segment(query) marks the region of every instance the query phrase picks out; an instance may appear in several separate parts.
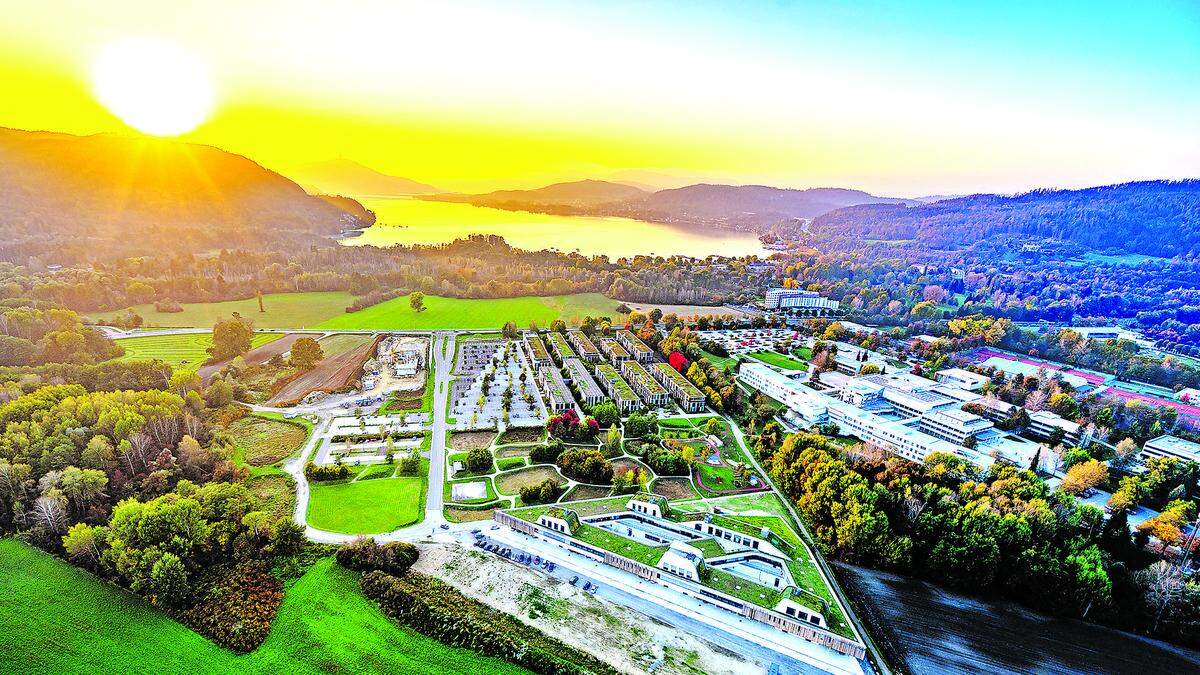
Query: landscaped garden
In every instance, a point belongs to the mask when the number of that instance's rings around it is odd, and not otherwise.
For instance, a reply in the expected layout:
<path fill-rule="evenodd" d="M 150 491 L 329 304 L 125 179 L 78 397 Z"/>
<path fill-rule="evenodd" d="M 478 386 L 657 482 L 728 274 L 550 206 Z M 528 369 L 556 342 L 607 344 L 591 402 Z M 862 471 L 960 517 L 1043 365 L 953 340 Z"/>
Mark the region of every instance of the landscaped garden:
<path fill-rule="evenodd" d="M 495 479 L 497 490 L 502 494 L 512 496 L 520 493 L 521 488 L 540 484 L 549 479 L 555 479 L 562 485 L 566 485 L 566 481 L 555 467 L 540 465 L 502 473 L 497 475 Z"/>

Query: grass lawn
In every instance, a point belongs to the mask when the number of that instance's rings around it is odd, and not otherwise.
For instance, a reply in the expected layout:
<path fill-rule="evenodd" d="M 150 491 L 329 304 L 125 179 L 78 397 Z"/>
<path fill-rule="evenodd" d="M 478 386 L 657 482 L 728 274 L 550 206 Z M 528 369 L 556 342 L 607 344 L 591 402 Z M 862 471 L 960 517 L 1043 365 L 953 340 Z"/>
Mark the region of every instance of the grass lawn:
<path fill-rule="evenodd" d="M 519 494 L 521 488 L 542 483 L 547 479 L 552 478 L 562 484 L 567 483 L 555 468 L 543 465 L 497 474 L 495 478 L 496 491 L 506 495 L 514 495 Z"/>
<path fill-rule="evenodd" d="M 451 648 L 392 622 L 359 589 L 357 575 L 339 567 L 330 558 L 318 562 L 288 589 L 269 637 L 259 649 L 242 657 L 222 649 L 131 594 L 47 554 L 8 538 L 0 543 L 0 629 L 0 673 L 62 672 L 171 674 L 176 673 L 272 673 L 383 672 L 419 675 L 428 672 L 432 663 L 443 673 L 520 673 L 527 672 L 497 659 L 483 658 L 465 649 Z"/>
<path fill-rule="evenodd" d="M 737 488 L 734 479 L 734 474 L 733 470 L 725 466 L 712 466 L 705 463 L 700 463 L 697 468 L 701 479 L 701 487 L 716 491 L 722 491 L 733 490 Z"/>
<path fill-rule="evenodd" d="M 707 351 L 701 350 L 702 355 L 714 366 L 723 370 L 728 365 L 736 363 L 737 359 L 733 357 L 725 357 L 716 355 Z"/>
<path fill-rule="evenodd" d="M 308 439 L 309 429 L 302 423 L 269 418 L 257 415 L 248 415 L 232 423 L 227 430 L 230 436 L 238 446 L 242 457 L 247 464 L 258 467 L 274 464 L 296 453 Z"/>
<path fill-rule="evenodd" d="M 580 320 L 584 316 L 613 316 L 619 302 L 595 293 L 558 296 L 537 297 L 533 296 L 497 299 L 460 299 L 429 295 L 425 297 L 425 310 L 419 313 L 410 308 L 408 296 L 393 299 L 353 313 L 341 314 L 325 321 L 318 327 L 330 329 L 475 329 L 498 328 L 508 321 L 515 321 L 520 326 L 527 326 L 532 320 L 546 326 L 554 319 L 561 318 L 569 323 Z"/>
<path fill-rule="evenodd" d="M 352 350 L 370 342 L 375 338 L 371 335 L 345 334 L 331 335 L 318 340 L 325 358 L 329 358 Z"/>
<path fill-rule="evenodd" d="M 749 353 L 748 356 L 764 363 L 781 368 L 791 370 L 808 370 L 807 363 L 774 351 L 765 350 L 756 352 Z"/>
<path fill-rule="evenodd" d="M 311 493 L 308 510 L 308 523 L 319 529 L 348 534 L 379 534 L 418 522 L 424 517 L 425 476 L 397 476 L 388 478 L 331 483 L 311 482 Z"/>
<path fill-rule="evenodd" d="M 230 318 L 235 311 L 244 317 L 252 320 L 256 328 L 308 328 L 333 317 L 345 313 L 345 308 L 354 302 L 356 297 L 346 292 L 332 292 L 284 293 L 265 295 L 263 299 L 264 312 L 259 313 L 257 300 L 253 298 L 241 300 L 201 303 L 183 303 L 184 312 L 166 313 L 156 311 L 153 304 L 139 305 L 131 308 L 144 318 L 145 326 L 172 327 L 198 327 L 211 328 L 217 321 Z M 92 313 L 87 316 L 94 318 L 116 317 L 121 311 Z"/>
<path fill-rule="evenodd" d="M 175 367 L 186 365 L 192 369 L 198 369 L 209 357 L 207 350 L 212 344 L 211 333 L 136 337 L 120 339 L 115 341 L 127 351 L 119 360 L 159 359 Z M 283 337 L 283 333 L 254 333 L 251 343 L 253 349 Z"/>

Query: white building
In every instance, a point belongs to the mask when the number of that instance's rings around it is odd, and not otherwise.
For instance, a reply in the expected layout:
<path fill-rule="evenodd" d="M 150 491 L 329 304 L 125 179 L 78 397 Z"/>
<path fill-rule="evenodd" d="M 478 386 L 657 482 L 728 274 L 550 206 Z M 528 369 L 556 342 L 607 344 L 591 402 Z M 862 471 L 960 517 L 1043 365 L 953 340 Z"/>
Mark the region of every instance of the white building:
<path fill-rule="evenodd" d="M 993 423 L 978 415 L 958 409 L 953 408 L 930 413 L 921 417 L 919 424 L 921 429 L 927 433 L 963 446 L 969 439 L 976 439 L 982 432 L 993 428 Z"/>
<path fill-rule="evenodd" d="M 1150 440 L 1145 443 L 1142 451 L 1139 455 L 1139 459 L 1143 462 L 1156 457 L 1169 457 L 1187 461 L 1200 463 L 1200 444 L 1170 435 L 1163 435 Z"/>
<path fill-rule="evenodd" d="M 765 309 L 817 309 L 835 311 L 841 306 L 839 301 L 821 297 L 817 292 L 799 289 L 774 288 L 767 291 L 764 303 Z"/>
<path fill-rule="evenodd" d="M 1084 446 L 1090 444 L 1092 437 L 1090 432 L 1083 430 L 1079 424 L 1070 421 L 1050 411 L 1040 410 L 1029 414 L 1029 424 L 1026 430 L 1034 436 L 1041 439 L 1049 439 L 1056 428 L 1061 429 L 1064 434 L 1063 439 L 1065 443 L 1075 446 Z"/>
<path fill-rule="evenodd" d="M 970 391 L 978 391 L 982 389 L 990 382 L 990 378 L 961 368 L 949 368 L 937 372 L 935 376 L 937 381 L 945 384 Z"/>

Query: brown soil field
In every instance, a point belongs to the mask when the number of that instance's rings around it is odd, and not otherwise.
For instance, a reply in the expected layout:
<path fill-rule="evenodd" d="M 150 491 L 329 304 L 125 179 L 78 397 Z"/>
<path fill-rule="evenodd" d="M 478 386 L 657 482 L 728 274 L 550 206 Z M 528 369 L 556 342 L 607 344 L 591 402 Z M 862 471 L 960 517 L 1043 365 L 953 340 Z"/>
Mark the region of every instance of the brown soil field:
<path fill-rule="evenodd" d="M 530 453 L 530 448 L 526 447 L 508 447 L 495 450 L 495 456 L 499 459 L 518 457 L 528 457 Z"/>
<path fill-rule="evenodd" d="M 247 352 L 242 358 L 247 365 L 255 365 L 265 363 L 278 353 L 280 355 L 290 350 L 292 344 L 298 339 L 306 336 L 301 333 L 292 333 Z M 206 365 L 198 369 L 198 374 L 206 385 L 213 376 L 233 360 L 227 360 L 216 364 Z"/>
<path fill-rule="evenodd" d="M 596 486 L 579 485 L 566 496 L 566 501 L 575 501 L 605 497 L 612 491 L 608 488 Z"/>
<path fill-rule="evenodd" d="M 475 448 L 479 448 L 488 447 L 493 439 L 497 435 L 493 432 L 465 432 L 451 434 L 451 446 L 454 451 L 468 451 Z"/>
<path fill-rule="evenodd" d="M 372 341 L 328 359 L 322 360 L 317 366 L 286 383 L 268 402 L 272 405 L 291 405 L 301 400 L 310 393 L 315 391 L 334 392 L 346 389 L 360 376 L 363 364 L 375 351 L 376 344 L 382 338 L 378 337 Z"/>
<path fill-rule="evenodd" d="M 928 582 L 891 573 L 837 564 L 833 567 L 872 633 L 893 663 L 911 673 L 1171 673 L 1200 672 L 1200 652 L 1083 621 L 1038 614 L 1012 602 L 979 599 L 951 592 Z"/>
<path fill-rule="evenodd" d="M 554 478 L 562 484 L 566 482 L 555 468 L 543 465 L 523 469 L 498 475 L 494 480 L 498 492 L 511 496 L 519 493 L 522 487 L 538 484 L 549 478 Z"/>
<path fill-rule="evenodd" d="M 470 522 L 491 520 L 496 509 L 475 510 L 471 510 L 447 506 L 446 511 L 447 519 L 456 522 Z"/>
<path fill-rule="evenodd" d="M 612 462 L 612 466 L 614 471 L 614 475 L 632 470 L 643 469 L 647 471 L 649 476 L 654 474 L 644 465 L 630 458 L 622 458 Z"/>
<path fill-rule="evenodd" d="M 515 429 L 507 430 L 502 436 L 499 442 L 502 444 L 519 443 L 536 443 L 541 441 L 545 435 L 543 429 Z"/>
<path fill-rule="evenodd" d="M 665 497 L 670 500 L 693 498 L 697 496 L 688 479 L 681 477 L 672 477 L 670 478 L 660 478 L 655 481 L 652 487 L 652 492 Z"/>

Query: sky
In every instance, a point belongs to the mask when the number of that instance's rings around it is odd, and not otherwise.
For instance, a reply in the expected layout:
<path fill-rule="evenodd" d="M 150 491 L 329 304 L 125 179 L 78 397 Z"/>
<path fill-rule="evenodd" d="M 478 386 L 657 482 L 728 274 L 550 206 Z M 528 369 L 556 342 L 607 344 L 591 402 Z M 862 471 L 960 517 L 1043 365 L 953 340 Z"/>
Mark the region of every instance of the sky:
<path fill-rule="evenodd" d="M 961 2 L 945 0 L 898 2 L 519 2 L 281 1 L 42 0 L 0 3 L 0 126 L 78 133 L 135 132 L 98 100 L 91 73 L 105 46 L 135 37 L 175 44 L 203 63 L 213 89 L 212 115 L 179 139 L 223 147 L 279 169 L 342 156 L 395 175 L 463 191 L 533 186 L 559 180 L 615 177 L 762 184 L 790 187 L 839 186 L 898 196 L 1020 191 L 1037 187 L 1077 187 L 1141 179 L 1200 177 L 1200 2 Z"/>

